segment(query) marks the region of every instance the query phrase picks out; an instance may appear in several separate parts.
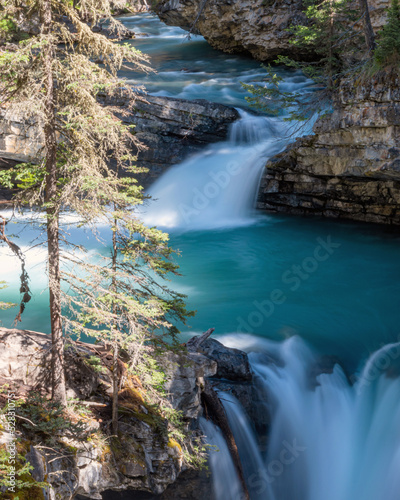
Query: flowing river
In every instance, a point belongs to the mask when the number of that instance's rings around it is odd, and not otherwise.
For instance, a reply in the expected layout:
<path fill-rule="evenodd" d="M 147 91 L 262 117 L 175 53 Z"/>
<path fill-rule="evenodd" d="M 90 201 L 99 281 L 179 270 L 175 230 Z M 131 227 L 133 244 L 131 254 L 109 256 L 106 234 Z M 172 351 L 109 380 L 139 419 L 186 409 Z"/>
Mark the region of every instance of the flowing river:
<path fill-rule="evenodd" d="M 248 351 L 256 378 L 256 388 L 271 418 L 267 449 L 260 446 L 263 436 L 258 436 L 238 402 L 230 395 L 224 395 L 224 405 L 238 444 L 251 500 L 397 500 L 400 489 L 400 338 L 399 314 L 400 284 L 399 236 L 388 228 L 371 225 L 258 213 L 252 209 L 265 159 L 285 148 L 287 131 L 282 119 L 252 115 L 247 109 L 240 82 L 260 82 L 264 73 L 258 63 L 243 57 L 226 55 L 211 49 L 201 37 L 187 38 L 182 29 L 164 26 L 155 16 L 145 15 L 122 17 L 125 26 L 143 34 L 131 43 L 151 56 L 157 73 L 145 76 L 126 71 L 122 75 L 133 84 L 144 84 L 150 93 L 192 99 L 204 98 L 240 108 L 241 119 L 233 125 L 226 141 L 208 147 L 201 153 L 172 168 L 150 187 L 149 192 L 157 200 L 144 207 L 142 215 L 147 223 L 160 226 L 170 233 L 172 246 L 181 252 L 178 262 L 183 276 L 171 284 L 188 296 L 188 305 L 198 313 L 182 331 L 183 339 L 212 327 L 224 344 Z M 28 249 L 40 239 L 39 232 L 29 224 L 29 213 L 8 225 L 26 254 L 34 297 L 24 313 L 21 328 L 49 332 L 44 252 L 37 247 Z M 220 449 L 211 456 L 216 500 L 240 500 L 242 492 L 221 434 L 210 422 L 204 421 L 202 426 L 210 441 Z M 8 282 L 8 288 L 0 291 L 0 300 L 18 302 L 18 263 L 1 247 L 1 280 Z M 86 233 L 66 223 L 66 229 L 74 240 L 94 252 L 98 243 Z M 301 74 L 286 72 L 284 86 L 288 88 L 309 92 L 309 83 Z M 322 356 L 337 361 L 332 370 L 315 370 Z M 11 327 L 14 315 L 13 310 L 1 311 L 2 326 Z"/>

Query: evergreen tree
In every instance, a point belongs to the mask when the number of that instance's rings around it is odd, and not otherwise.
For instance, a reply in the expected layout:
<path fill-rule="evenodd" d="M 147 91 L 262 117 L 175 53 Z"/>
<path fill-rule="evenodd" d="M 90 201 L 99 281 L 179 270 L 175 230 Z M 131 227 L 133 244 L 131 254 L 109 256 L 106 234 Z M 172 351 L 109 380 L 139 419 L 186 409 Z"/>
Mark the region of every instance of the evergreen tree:
<path fill-rule="evenodd" d="M 380 32 L 378 46 L 374 54 L 375 60 L 380 66 L 399 65 L 400 61 L 400 7 L 399 0 L 392 0 L 391 6 L 388 10 L 388 18 L 387 23 Z"/>
<path fill-rule="evenodd" d="M 344 64 L 342 54 L 347 54 L 353 49 L 362 45 L 361 38 L 362 33 L 358 27 L 359 23 L 363 18 L 363 30 L 368 51 L 374 46 L 374 36 L 369 17 L 368 4 L 366 0 L 359 0 L 359 9 L 354 9 L 351 0 L 305 0 L 305 13 L 307 20 L 304 24 L 296 25 L 289 29 L 293 36 L 291 43 L 305 53 L 309 52 L 310 58 L 316 58 L 310 62 L 298 61 L 286 56 L 279 56 L 274 63 L 299 70 L 316 83 L 316 89 L 313 93 L 295 92 L 285 92 L 281 90 L 280 85 L 281 79 L 278 73 L 269 66 L 265 85 L 242 85 L 253 95 L 246 100 L 253 106 L 260 108 L 269 113 L 276 114 L 281 107 L 289 112 L 289 120 L 306 120 L 326 109 L 329 104 L 332 94 L 338 87 L 340 80 L 349 70 Z"/>
<path fill-rule="evenodd" d="M 124 179 L 123 173 L 135 174 L 139 171 L 134 165 L 133 148 L 138 145 L 133 132 L 114 115 L 123 112 L 111 104 L 121 96 L 133 105 L 135 96 L 131 89 L 117 78 L 117 72 L 126 61 L 143 70 L 147 70 L 147 59 L 128 44 L 116 44 L 90 29 L 106 19 L 112 31 L 118 32 L 120 24 L 112 18 L 108 0 L 81 0 L 73 6 L 69 0 L 29 0 L 21 5 L 18 0 L 3 0 L 4 13 L 12 17 L 23 10 L 25 17 L 40 19 L 41 30 L 38 35 L 19 43 L 18 51 L 0 53 L 0 98 L 6 107 L 8 116 L 22 110 L 27 119 L 31 118 L 43 126 L 45 149 L 43 161 L 39 165 L 27 164 L 19 165 L 1 174 L 1 183 L 8 188 L 17 182 L 21 190 L 15 199 L 16 204 L 27 204 L 45 211 L 47 239 L 52 343 L 52 398 L 65 404 L 66 398 L 64 371 L 64 342 L 61 280 L 66 279 L 76 283 L 72 287 L 77 295 L 65 298 L 85 325 L 67 319 L 67 326 L 73 325 L 75 332 L 83 330 L 110 344 L 114 354 L 114 372 L 116 381 L 119 349 L 134 339 L 133 332 L 141 344 L 157 343 L 155 333 L 163 327 L 173 334 L 174 330 L 166 316 L 176 314 L 182 321 L 186 313 L 182 298 L 158 282 L 170 272 L 176 273 L 176 267 L 170 262 L 171 252 L 166 235 L 155 229 L 148 229 L 139 222 L 132 209 L 143 201 L 141 189 L 133 179 Z M 61 242 L 60 214 L 67 210 L 74 212 L 83 224 L 95 226 L 97 220 L 108 220 L 114 234 L 111 260 L 98 266 L 82 265 L 88 279 L 77 285 L 83 279 L 63 273 L 61 266 Z M 154 273 L 155 279 L 143 278 L 146 265 Z M 104 67 L 100 67 L 92 61 L 103 60 Z M 100 105 L 99 95 L 109 105 Z M 115 381 L 114 399 L 118 392 Z"/>
<path fill-rule="evenodd" d="M 113 406 L 112 419 L 114 435 L 118 430 L 118 393 L 123 383 L 119 368 L 119 355 L 123 350 L 130 354 L 127 358 L 131 361 L 128 370 L 139 375 L 151 401 L 157 404 L 161 402 L 163 375 L 157 360 L 158 356 L 164 356 L 167 350 L 181 349 L 176 336 L 178 331 L 173 322 L 185 322 L 187 316 L 192 316 L 194 312 L 186 311 L 183 295 L 172 290 L 165 284 L 165 278 L 170 274 L 178 274 L 178 266 L 170 259 L 174 253 L 168 244 L 168 235 L 154 228 L 149 228 L 142 224 L 134 210 L 137 200 L 137 188 L 131 178 L 118 179 L 118 194 L 114 197 L 112 210 L 102 212 L 103 220 L 112 231 L 111 256 L 98 255 L 94 262 L 92 256 L 90 262 L 70 259 L 77 267 L 77 272 L 69 273 L 68 278 L 72 293 L 64 298 L 69 302 L 71 314 L 66 320 L 67 326 L 72 333 L 94 337 L 109 346 L 113 356 L 112 368 L 113 380 Z M 151 373 L 155 368 L 161 373 L 155 374 Z"/>

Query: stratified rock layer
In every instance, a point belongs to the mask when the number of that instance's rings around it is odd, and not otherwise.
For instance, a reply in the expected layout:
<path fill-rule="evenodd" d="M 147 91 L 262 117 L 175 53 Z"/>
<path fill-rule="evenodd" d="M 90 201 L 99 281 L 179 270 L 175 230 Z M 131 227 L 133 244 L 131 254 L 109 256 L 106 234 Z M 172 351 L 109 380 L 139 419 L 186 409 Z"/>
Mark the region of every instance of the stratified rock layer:
<path fill-rule="evenodd" d="M 135 124 L 135 134 L 144 147 L 138 153 L 137 166 L 148 169 L 148 173 L 142 174 L 139 180 L 143 184 L 148 185 L 172 165 L 180 162 L 190 155 L 203 149 L 207 144 L 223 140 L 227 137 L 230 124 L 239 118 L 238 112 L 233 108 L 203 100 L 196 100 L 192 101 L 173 98 L 149 96 L 138 96 L 131 111 L 120 116 L 123 122 L 129 125 Z M 42 127 L 32 118 L 27 119 L 22 112 L 17 115 L 11 115 L 4 110 L 0 114 L 0 168 L 7 168 L 7 160 L 38 163 L 43 155 L 43 147 L 44 141 Z M 120 106 L 125 111 L 130 103 L 122 96 L 117 102 L 113 101 L 109 104 Z"/>
<path fill-rule="evenodd" d="M 275 59 L 278 54 L 299 58 L 311 55 L 302 48 L 297 47 L 290 43 L 291 35 L 287 30 L 292 26 L 306 23 L 304 2 L 299 0 L 161 0 L 156 5 L 155 10 L 161 20 L 170 25 L 177 26 L 194 33 L 203 35 L 211 46 L 228 53 L 246 53 L 259 60 L 265 61 Z M 389 5 L 389 0 L 370 0 L 369 5 L 372 23 L 375 29 L 379 29 L 384 23 L 386 18 L 385 10 Z M 359 8 L 357 2 L 354 2 L 354 9 Z"/>
<path fill-rule="evenodd" d="M 268 162 L 261 181 L 257 207 L 265 210 L 298 214 L 311 214 L 389 224 L 400 225 L 400 78 L 395 74 L 383 73 L 367 82 L 344 81 L 335 100 L 333 114 L 318 120 L 314 129 L 315 135 L 299 139 L 291 146 Z"/>

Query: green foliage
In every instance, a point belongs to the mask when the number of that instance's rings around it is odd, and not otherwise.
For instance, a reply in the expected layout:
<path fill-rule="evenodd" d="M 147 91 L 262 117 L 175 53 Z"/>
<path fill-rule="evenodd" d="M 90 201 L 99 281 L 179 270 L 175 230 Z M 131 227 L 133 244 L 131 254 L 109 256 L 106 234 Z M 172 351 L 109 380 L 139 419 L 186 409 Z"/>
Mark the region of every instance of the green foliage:
<path fill-rule="evenodd" d="M 379 33 L 379 39 L 378 46 L 374 53 L 374 58 L 377 64 L 381 67 L 392 65 L 400 65 L 400 7 L 399 0 L 392 0 L 391 6 L 388 10 L 388 19 L 386 24 Z"/>
<path fill-rule="evenodd" d="M 73 422 L 70 417 L 65 413 L 65 409 L 59 402 L 50 400 L 35 392 L 30 392 L 25 402 L 19 403 L 18 415 L 25 418 L 20 423 L 26 430 L 37 435 L 41 435 L 44 441 L 49 444 L 56 445 L 58 441 L 59 436 L 66 435 L 73 437 L 80 437 L 85 430 L 86 426 L 82 421 Z"/>
<path fill-rule="evenodd" d="M 351 8 L 352 1 L 348 0 L 307 0 L 305 4 L 306 8 L 305 13 L 307 21 L 304 25 L 297 25 L 289 30 L 293 35 L 290 43 L 302 51 L 317 55 L 318 59 L 317 63 L 299 63 L 287 57 L 278 57 L 277 64 L 282 63 L 288 66 L 300 69 L 310 78 L 319 83 L 333 87 L 335 80 L 342 67 L 339 57 L 340 53 L 349 49 L 349 40 L 360 39 L 359 32 L 349 25 L 355 21 L 359 13 Z"/>
<path fill-rule="evenodd" d="M 17 31 L 17 27 L 14 21 L 13 17 L 5 13 L 0 13 L 0 39 L 2 39 L 6 41 L 10 41 L 13 37 Z"/>
<path fill-rule="evenodd" d="M 316 110 L 314 102 L 313 95 L 302 92 L 288 92 L 281 90 L 280 84 L 283 80 L 276 70 L 270 66 L 262 66 L 266 69 L 267 75 L 265 79 L 266 83 L 264 86 L 247 84 L 242 83 L 242 86 L 252 95 L 246 97 L 246 101 L 253 107 L 258 109 L 270 115 L 288 114 L 283 118 L 285 122 L 294 120 L 303 122 L 310 119 L 317 112 L 321 112 L 326 104 L 325 100 L 319 100 Z"/>
<path fill-rule="evenodd" d="M 0 99 L 11 111 L 22 112 L 33 123 L 51 123 L 57 137 L 44 127 L 46 147 L 43 160 L 36 165 L 30 164 L 18 165 L 0 176 L 0 184 L 10 187 L 16 185 L 21 189 L 14 200 L 16 204 L 32 206 L 44 213 L 48 232 L 56 233 L 57 241 L 61 241 L 60 214 L 73 212 L 82 227 L 91 228 L 96 236 L 98 222 L 112 229 L 111 249 L 96 257 L 82 258 L 73 253 L 63 253 L 56 242 L 49 258 L 49 286 L 54 295 L 53 312 L 60 318 L 61 300 L 65 312 L 63 333 L 58 326 L 57 336 L 73 334 L 91 336 L 113 353 L 112 379 L 116 387 L 120 386 L 118 356 L 124 350 L 130 353 L 130 368 L 135 373 L 153 373 L 153 377 L 144 377 L 144 384 L 152 402 L 157 405 L 162 420 L 162 408 L 168 405 L 163 387 L 163 378 L 154 373 L 158 365 L 154 360 L 169 348 L 178 348 L 176 323 L 183 322 L 193 313 L 185 308 L 184 295 L 168 288 L 167 277 L 179 274 L 168 235 L 155 228 L 148 228 L 139 220 L 137 207 L 146 200 L 134 176 L 143 171 L 135 166 L 135 153 L 139 144 L 130 126 L 125 126 L 120 117 L 129 112 L 135 101 L 135 93 L 131 86 L 117 78 L 118 71 L 128 62 L 138 70 L 149 71 L 148 60 L 130 44 L 115 44 L 101 34 L 93 33 L 87 22 L 89 17 L 93 25 L 108 20 L 112 30 L 118 31 L 122 26 L 111 17 L 109 0 L 80 0 L 78 9 L 74 9 L 69 0 L 44 1 L 23 6 L 19 0 L 0 0 L 5 9 L 23 9 L 26 15 L 37 15 L 43 22 L 41 33 L 20 44 L 16 52 L 0 55 Z M 34 395 L 20 411 L 35 425 L 24 422 L 26 427 L 50 440 L 59 433 L 79 433 L 80 429 L 67 420 L 60 405 Z M 68 294 L 63 294 L 60 289 L 61 279 L 68 284 Z M 63 20 L 68 17 L 75 29 L 70 33 Z M 56 358 L 53 349 L 53 370 L 63 354 Z M 97 360 L 91 359 L 92 368 L 101 369 Z M 59 369 L 53 380 L 59 380 L 63 369 Z M 65 386 L 56 397 L 65 398 Z M 61 275 L 54 272 L 60 261 Z M 103 61 L 101 69 L 94 61 L 99 59 Z M 48 95 L 52 95 L 53 107 L 49 102 Z M 118 106 L 122 98 L 127 105 Z"/>
<path fill-rule="evenodd" d="M 9 308 L 17 306 L 17 304 L 8 302 L 4 302 L 0 301 L 0 310 L 2 310 L 9 309 Z M 6 288 L 6 282 L 4 281 L 0 281 L 0 290 Z"/>
<path fill-rule="evenodd" d="M 274 61 L 276 65 L 281 65 L 294 70 L 299 70 L 308 78 L 314 81 L 316 85 L 313 93 L 282 91 L 280 85 L 282 78 L 270 66 L 266 68 L 267 72 L 264 85 L 255 85 L 241 84 L 252 95 L 246 98 L 250 105 L 270 114 L 277 114 L 281 110 L 288 114 L 287 121 L 306 121 L 327 109 L 330 97 L 337 87 L 343 70 L 340 54 L 345 50 L 349 50 L 349 44 L 353 44 L 360 38 L 360 34 L 351 23 L 357 19 L 357 11 L 351 9 L 351 0 L 305 0 L 305 13 L 307 20 L 305 24 L 295 25 L 287 30 L 293 35 L 291 42 L 301 53 L 308 54 L 308 58 L 315 58 L 310 62 L 298 61 L 286 56 L 281 55 Z"/>
<path fill-rule="evenodd" d="M 47 483 L 40 483 L 34 480 L 30 472 L 34 469 L 21 453 L 17 452 L 14 459 L 10 460 L 10 454 L 5 445 L 0 445 L 0 495 L 3 500 L 39 500 L 44 499 L 42 488 L 48 487 Z M 17 449 L 20 442 L 15 441 Z"/>
<path fill-rule="evenodd" d="M 86 364 L 96 372 L 99 373 L 103 373 L 105 372 L 105 368 L 102 364 L 101 359 L 97 356 L 93 355 L 86 359 L 85 360 Z"/>

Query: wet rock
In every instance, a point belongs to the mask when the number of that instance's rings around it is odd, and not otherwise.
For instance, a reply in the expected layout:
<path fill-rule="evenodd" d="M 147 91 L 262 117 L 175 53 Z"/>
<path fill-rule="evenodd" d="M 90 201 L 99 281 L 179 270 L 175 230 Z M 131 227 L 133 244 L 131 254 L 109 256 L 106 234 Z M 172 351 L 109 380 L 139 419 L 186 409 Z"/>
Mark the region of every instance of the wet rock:
<path fill-rule="evenodd" d="M 217 370 L 214 377 L 217 378 L 227 379 L 233 381 L 242 381 L 247 382 L 252 380 L 252 373 L 247 354 L 244 352 L 237 349 L 227 347 L 218 341 L 210 338 L 206 340 L 199 346 L 198 351 L 199 352 L 210 359 L 215 361 L 217 365 Z M 190 340 L 187 344 L 189 352 L 192 344 Z M 199 337 L 193 337 L 192 342 Z"/>
<path fill-rule="evenodd" d="M 139 181 L 144 185 L 148 185 L 172 165 L 181 162 L 188 156 L 203 149 L 208 144 L 223 140 L 227 137 L 230 124 L 239 118 L 238 112 L 233 108 L 203 100 L 188 100 L 151 96 L 138 96 L 130 113 L 119 116 L 123 122 L 129 125 L 135 124 L 135 133 L 137 137 L 145 147 L 138 152 L 137 166 L 147 168 L 149 173 L 139 175 Z M 21 113 L 17 115 L 11 115 L 3 109 L 0 113 L 0 159 L 3 163 L 0 168 L 6 168 L 5 161 L 38 163 L 43 155 L 43 131 L 41 125 L 32 117 L 28 119 Z M 120 99 L 107 103 L 103 97 L 104 105 L 113 104 L 125 109 L 130 103 L 123 95 Z"/>
<path fill-rule="evenodd" d="M 134 108 L 129 116 L 121 117 L 125 123 L 134 124 L 136 137 L 146 146 L 145 150 L 139 151 L 137 165 L 149 169 L 148 173 L 140 177 L 143 184 L 148 185 L 172 165 L 179 163 L 189 156 L 204 149 L 208 144 L 227 139 L 230 124 L 239 118 L 238 112 L 233 108 L 204 100 L 189 100 L 147 95 L 136 100 Z"/>
<path fill-rule="evenodd" d="M 202 413 L 201 400 L 200 401 L 201 391 L 200 387 L 204 382 L 204 378 L 214 376 L 217 371 L 217 362 L 199 353 L 192 353 L 190 352 L 186 355 L 169 353 L 165 356 L 163 365 L 167 378 L 165 386 L 166 391 L 170 394 L 170 398 L 173 405 L 177 410 L 182 411 L 185 418 L 196 418 Z"/>
<path fill-rule="evenodd" d="M 314 128 L 315 135 L 298 139 L 282 153 L 274 157 L 267 163 L 260 185 L 257 207 L 262 210 L 298 214 L 305 214 L 386 224 L 400 225 L 400 78 L 390 71 L 376 76 L 371 80 L 356 84 L 350 80 L 343 81 L 335 100 L 333 113 L 318 120 Z"/>
<path fill-rule="evenodd" d="M 200 471 L 191 470 L 190 469 L 181 473 L 176 482 L 172 484 L 160 495 L 156 495 L 146 492 L 139 491 L 131 492 L 106 491 L 102 495 L 103 500 L 135 500 L 216 500 L 214 496 L 210 472 L 206 470 Z M 77 500 L 85 500 L 84 497 L 77 496 Z"/>

